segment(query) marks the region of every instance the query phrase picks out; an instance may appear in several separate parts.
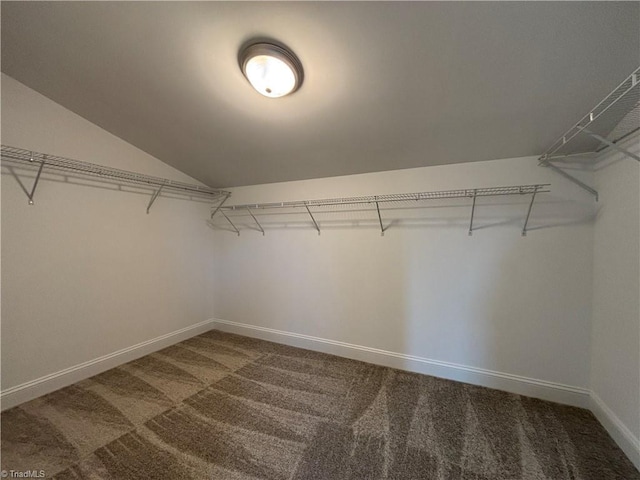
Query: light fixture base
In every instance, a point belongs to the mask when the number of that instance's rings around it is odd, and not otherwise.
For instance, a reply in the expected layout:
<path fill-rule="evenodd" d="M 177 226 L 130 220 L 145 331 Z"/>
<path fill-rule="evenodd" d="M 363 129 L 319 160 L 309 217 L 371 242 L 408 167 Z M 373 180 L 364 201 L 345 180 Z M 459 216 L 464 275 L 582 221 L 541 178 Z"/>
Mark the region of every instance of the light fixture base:
<path fill-rule="evenodd" d="M 252 42 L 240 50 L 238 58 L 240 67 L 244 75 L 252 86 L 261 94 L 270 98 L 276 98 L 291 94 L 300 88 L 303 82 L 304 75 L 301 62 L 292 51 L 280 44 L 270 41 L 263 42 Z"/>

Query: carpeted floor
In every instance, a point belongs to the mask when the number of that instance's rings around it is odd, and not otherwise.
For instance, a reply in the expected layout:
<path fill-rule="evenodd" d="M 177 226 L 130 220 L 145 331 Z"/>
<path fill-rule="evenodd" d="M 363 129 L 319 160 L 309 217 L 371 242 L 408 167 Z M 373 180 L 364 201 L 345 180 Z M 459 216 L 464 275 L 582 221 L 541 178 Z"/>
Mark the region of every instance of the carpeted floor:
<path fill-rule="evenodd" d="M 211 331 L 2 413 L 2 470 L 44 470 L 48 479 L 140 479 L 301 480 L 394 479 L 489 480 L 503 479 L 640 480 L 640 475 L 589 411 L 465 384 L 400 371 L 216 331 Z"/>

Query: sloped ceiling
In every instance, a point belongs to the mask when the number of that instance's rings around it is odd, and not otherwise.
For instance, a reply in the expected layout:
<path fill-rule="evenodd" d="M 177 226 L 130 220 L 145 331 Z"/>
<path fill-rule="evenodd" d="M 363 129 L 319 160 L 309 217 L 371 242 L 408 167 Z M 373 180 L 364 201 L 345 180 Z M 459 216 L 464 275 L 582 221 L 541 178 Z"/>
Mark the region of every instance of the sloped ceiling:
<path fill-rule="evenodd" d="M 225 187 L 538 154 L 629 74 L 640 62 L 640 4 L 636 2 L 388 2 L 2 2 L 2 71 L 112 133 L 211 186 Z M 274 38 L 292 47 L 303 63 L 306 78 L 301 89 L 289 98 L 269 99 L 253 91 L 237 66 L 238 47 L 252 38 Z"/>

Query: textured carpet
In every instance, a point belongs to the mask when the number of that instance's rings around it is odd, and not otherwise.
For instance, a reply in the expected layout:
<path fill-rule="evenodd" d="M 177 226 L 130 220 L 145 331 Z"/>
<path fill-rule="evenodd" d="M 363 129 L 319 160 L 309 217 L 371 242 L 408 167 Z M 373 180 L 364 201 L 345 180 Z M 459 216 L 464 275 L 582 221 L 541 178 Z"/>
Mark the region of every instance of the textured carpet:
<path fill-rule="evenodd" d="M 640 480 L 640 475 L 589 411 L 475 386 L 405 372 L 239 336 L 211 331 L 2 413 L 2 470 L 44 470 L 47 479 L 141 479 L 302 480 L 395 479 L 490 480 L 501 479 Z"/>

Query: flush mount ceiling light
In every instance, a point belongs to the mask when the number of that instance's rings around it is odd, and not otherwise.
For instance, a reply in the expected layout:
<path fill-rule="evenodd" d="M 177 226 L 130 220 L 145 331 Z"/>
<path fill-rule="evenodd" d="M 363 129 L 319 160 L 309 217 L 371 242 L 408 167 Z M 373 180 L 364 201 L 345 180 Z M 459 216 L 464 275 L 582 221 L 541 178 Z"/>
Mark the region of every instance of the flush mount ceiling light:
<path fill-rule="evenodd" d="M 245 76 L 251 84 L 260 94 L 272 98 L 282 97 L 296 91 L 302 83 L 303 77 L 302 65 L 294 53 L 281 46 L 270 43 L 255 43 L 248 46 L 241 51 L 239 57 L 240 66 Z"/>

